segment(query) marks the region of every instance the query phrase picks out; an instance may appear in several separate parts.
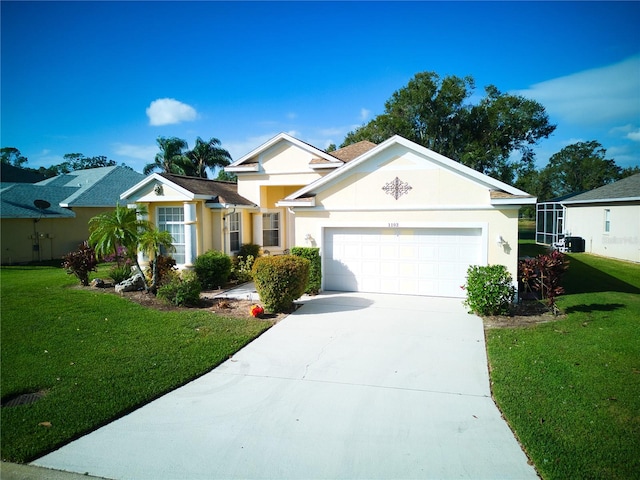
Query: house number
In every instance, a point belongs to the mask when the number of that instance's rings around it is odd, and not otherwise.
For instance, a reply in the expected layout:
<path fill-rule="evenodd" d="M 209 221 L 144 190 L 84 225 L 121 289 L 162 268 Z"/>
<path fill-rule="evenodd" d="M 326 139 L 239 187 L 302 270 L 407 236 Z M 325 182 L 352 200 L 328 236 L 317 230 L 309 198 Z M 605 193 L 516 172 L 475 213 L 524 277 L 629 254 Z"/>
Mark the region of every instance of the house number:
<path fill-rule="evenodd" d="M 391 228 L 397 228 L 399 227 L 399 223 L 388 223 L 388 227 Z"/>

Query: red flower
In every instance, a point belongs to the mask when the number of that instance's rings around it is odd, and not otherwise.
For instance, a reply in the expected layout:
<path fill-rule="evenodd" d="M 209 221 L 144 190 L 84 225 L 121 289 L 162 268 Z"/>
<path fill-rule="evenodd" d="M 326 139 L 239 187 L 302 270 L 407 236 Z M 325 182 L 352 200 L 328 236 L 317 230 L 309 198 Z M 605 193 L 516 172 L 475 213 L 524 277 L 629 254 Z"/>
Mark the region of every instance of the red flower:
<path fill-rule="evenodd" d="M 255 304 L 250 307 L 250 313 L 252 317 L 259 318 L 264 312 L 264 311 L 263 307 L 257 304 Z"/>

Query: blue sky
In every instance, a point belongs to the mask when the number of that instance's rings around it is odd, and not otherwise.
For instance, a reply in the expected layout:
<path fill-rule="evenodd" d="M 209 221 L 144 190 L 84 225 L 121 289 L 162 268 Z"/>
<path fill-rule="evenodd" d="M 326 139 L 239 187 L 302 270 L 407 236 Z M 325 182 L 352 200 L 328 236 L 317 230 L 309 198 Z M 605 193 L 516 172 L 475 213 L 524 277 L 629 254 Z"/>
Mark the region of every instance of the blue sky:
<path fill-rule="evenodd" d="M 572 142 L 598 140 L 607 150 L 607 157 L 626 167 L 640 164 L 640 2 L 167 2 L 1 2 L 1 145 L 19 148 L 32 168 L 60 163 L 64 154 L 78 152 L 88 156 L 103 155 L 141 171 L 157 152 L 157 136 L 178 136 L 193 145 L 196 137 L 217 137 L 236 160 L 281 131 L 322 148 L 341 143 L 348 132 L 383 111 L 386 100 L 420 71 L 475 77 L 478 97 L 487 84 L 540 101 L 558 127 L 552 138 L 542 141 L 536 150 L 538 166 L 544 166 L 551 155 Z"/>

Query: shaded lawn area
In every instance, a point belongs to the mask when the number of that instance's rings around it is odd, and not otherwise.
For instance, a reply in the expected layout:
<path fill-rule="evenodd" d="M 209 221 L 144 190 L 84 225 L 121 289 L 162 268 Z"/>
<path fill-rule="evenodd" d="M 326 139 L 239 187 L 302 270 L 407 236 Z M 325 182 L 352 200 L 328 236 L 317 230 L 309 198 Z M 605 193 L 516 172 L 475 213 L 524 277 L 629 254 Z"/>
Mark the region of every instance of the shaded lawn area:
<path fill-rule="evenodd" d="M 568 315 L 561 320 L 531 327 L 487 330 L 487 342 L 493 393 L 500 408 L 544 479 L 589 478 L 625 479 L 639 478 L 640 466 L 640 265 L 583 254 L 569 254 L 570 266 L 564 282 L 567 294 L 558 298 L 558 307 Z"/>
<path fill-rule="evenodd" d="M 79 288 L 77 280 L 60 268 L 44 267 L 3 267 L 0 272 L 1 315 L 1 390 L 3 402 L 15 395 L 30 392 L 43 392 L 46 396 L 32 404 L 1 408 L 1 459 L 16 462 L 30 461 L 92 430 L 209 371 L 271 326 L 271 322 L 254 319 L 223 318 L 204 310 L 159 311 L 147 308 L 115 295 Z"/>

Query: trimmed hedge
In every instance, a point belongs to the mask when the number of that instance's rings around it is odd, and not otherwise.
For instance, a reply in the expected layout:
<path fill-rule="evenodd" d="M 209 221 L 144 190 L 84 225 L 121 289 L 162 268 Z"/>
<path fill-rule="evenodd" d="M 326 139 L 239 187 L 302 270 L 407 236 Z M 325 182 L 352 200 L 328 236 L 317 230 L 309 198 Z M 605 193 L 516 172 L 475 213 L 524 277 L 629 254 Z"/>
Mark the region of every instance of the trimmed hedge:
<path fill-rule="evenodd" d="M 479 266 L 475 265 L 468 268 L 467 275 L 467 282 L 464 288 L 468 294 L 464 304 L 470 308 L 472 312 L 480 316 L 503 315 L 507 314 L 516 294 L 516 290 L 513 285 L 512 278 L 505 266 L 501 265 L 497 265 Z"/>
<path fill-rule="evenodd" d="M 222 252 L 214 250 L 210 250 L 197 257 L 194 263 L 194 270 L 201 284 L 203 289 L 215 289 L 226 284 L 230 275 L 232 267 L 231 257 Z"/>
<path fill-rule="evenodd" d="M 320 291 L 322 274 L 321 273 L 321 259 L 318 247 L 291 247 L 291 254 L 300 257 L 305 258 L 310 261 L 309 279 L 305 291 L 308 294 L 315 295 Z"/>
<path fill-rule="evenodd" d="M 252 271 L 256 289 L 262 301 L 267 309 L 274 313 L 292 311 L 294 301 L 304 294 L 308 281 L 311 261 L 304 258 L 292 255 L 283 255 L 281 256 L 267 256 L 256 259 Z"/>

